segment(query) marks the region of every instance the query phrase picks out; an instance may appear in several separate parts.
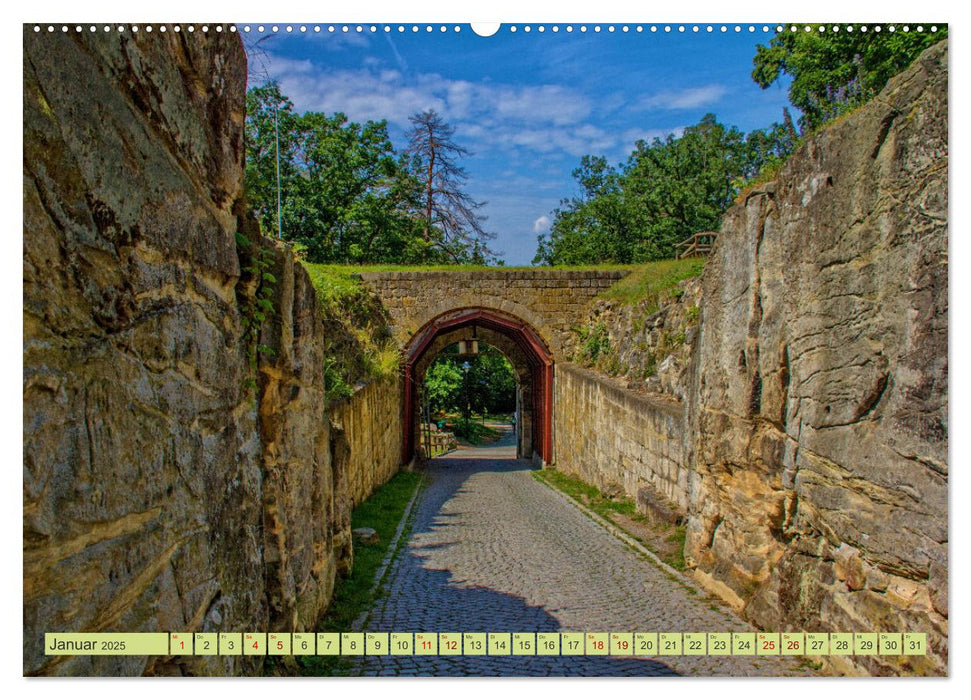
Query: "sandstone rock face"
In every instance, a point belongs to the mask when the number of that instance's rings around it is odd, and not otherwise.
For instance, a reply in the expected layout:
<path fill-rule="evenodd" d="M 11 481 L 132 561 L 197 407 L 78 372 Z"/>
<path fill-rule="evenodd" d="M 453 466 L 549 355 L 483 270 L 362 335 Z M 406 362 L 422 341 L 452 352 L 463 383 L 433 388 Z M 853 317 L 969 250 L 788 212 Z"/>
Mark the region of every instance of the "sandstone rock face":
<path fill-rule="evenodd" d="M 274 309 L 258 341 L 275 352 L 252 364 L 255 341 L 244 324 L 262 280 L 241 270 L 235 238 L 242 212 L 243 131 L 246 61 L 239 38 L 228 31 L 188 34 L 35 34 L 25 27 L 24 56 L 24 673 L 32 674 L 240 673 L 256 663 L 242 657 L 44 657 L 41 645 L 45 631 L 230 631 L 310 628 L 331 595 L 335 570 L 346 567 L 350 552 L 348 505 L 340 502 L 340 474 L 334 474 L 320 385 L 321 332 L 307 275 L 279 250 L 270 251 L 277 283 L 266 291 Z"/>
<path fill-rule="evenodd" d="M 262 325 L 257 351 L 259 374 L 259 431 L 263 452 L 262 517 L 266 590 L 269 611 L 269 631 L 311 631 L 332 597 L 336 572 L 349 570 L 351 560 L 349 480 L 343 460 L 332 455 L 333 437 L 328 416 L 324 377 L 324 333 L 318 313 L 316 293 L 307 274 L 287 248 L 263 238 L 257 244 L 271 274 L 260 281 L 274 310 Z"/>
<path fill-rule="evenodd" d="M 902 669 L 920 673 L 944 673 L 947 657 L 946 578 L 947 564 L 947 48 L 934 46 L 868 105 L 812 138 L 786 165 L 775 182 L 750 194 L 726 214 L 715 253 L 704 270 L 696 384 L 686 395 L 693 464 L 686 555 L 704 576 L 720 583 L 753 620 L 767 629 L 927 631 L 931 652 L 926 658 L 912 657 Z M 899 672 L 898 660 L 882 657 L 855 657 L 871 673 Z"/>
<path fill-rule="evenodd" d="M 234 239 L 237 200 L 241 194 L 245 60 L 238 39 L 224 34 L 205 37 L 93 35 L 73 33 L 26 37 L 24 44 L 24 537 L 25 673 L 136 674 L 146 670 L 141 657 L 44 658 L 37 636 L 46 631 L 209 629 L 217 615 L 225 628 L 263 621 L 259 446 L 254 405 L 242 387 L 248 370 L 241 352 L 235 285 L 239 272 Z"/>

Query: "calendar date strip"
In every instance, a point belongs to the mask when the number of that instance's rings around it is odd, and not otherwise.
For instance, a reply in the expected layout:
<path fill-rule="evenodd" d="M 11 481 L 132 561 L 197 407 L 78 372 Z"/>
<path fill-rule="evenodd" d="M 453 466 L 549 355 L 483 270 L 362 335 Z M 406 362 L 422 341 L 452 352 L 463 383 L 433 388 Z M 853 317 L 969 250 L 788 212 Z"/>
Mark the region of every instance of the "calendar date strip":
<path fill-rule="evenodd" d="M 481 655 L 496 656 L 620 656 L 645 657 L 678 656 L 921 656 L 927 653 L 926 633 L 856 632 L 521 632 L 380 632 L 227 633 L 221 632 L 185 633 L 46 633 L 44 643 L 47 656 L 178 655 L 210 656 L 383 656 L 388 655 L 439 656 Z"/>

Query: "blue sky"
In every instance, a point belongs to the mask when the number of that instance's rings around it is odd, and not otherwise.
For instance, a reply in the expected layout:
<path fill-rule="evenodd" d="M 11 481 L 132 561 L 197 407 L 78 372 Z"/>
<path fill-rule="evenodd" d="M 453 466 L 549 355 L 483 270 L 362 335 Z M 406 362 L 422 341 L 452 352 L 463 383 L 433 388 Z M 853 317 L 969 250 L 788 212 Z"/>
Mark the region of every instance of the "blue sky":
<path fill-rule="evenodd" d="M 435 109 L 456 129 L 455 140 L 473 153 L 464 163 L 469 175 L 468 192 L 485 202 L 486 228 L 497 235 L 492 245 L 509 264 L 528 264 L 535 253 L 537 235 L 545 231 L 560 200 L 577 194 L 571 173 L 584 154 L 603 155 L 614 165 L 625 160 L 638 140 L 665 136 L 697 122 L 705 113 L 714 112 L 719 120 L 747 131 L 779 120 L 787 99 L 784 84 L 761 90 L 750 78 L 755 46 L 773 36 L 758 30 L 722 33 L 718 24 L 710 34 L 702 24 L 699 32 L 652 31 L 594 31 L 592 24 L 582 33 L 576 24 L 571 32 L 532 25 L 528 34 L 520 24 L 514 34 L 506 24 L 492 37 L 479 37 L 466 25 L 448 25 L 448 32 L 405 29 L 357 33 L 353 24 L 346 33 L 323 24 L 319 33 L 282 30 L 259 44 L 260 51 L 250 49 L 260 36 L 255 31 L 244 37 L 250 54 L 251 85 L 274 77 L 299 111 L 344 112 L 354 121 L 387 119 L 392 140 L 403 151 L 409 115 L 424 109 Z"/>

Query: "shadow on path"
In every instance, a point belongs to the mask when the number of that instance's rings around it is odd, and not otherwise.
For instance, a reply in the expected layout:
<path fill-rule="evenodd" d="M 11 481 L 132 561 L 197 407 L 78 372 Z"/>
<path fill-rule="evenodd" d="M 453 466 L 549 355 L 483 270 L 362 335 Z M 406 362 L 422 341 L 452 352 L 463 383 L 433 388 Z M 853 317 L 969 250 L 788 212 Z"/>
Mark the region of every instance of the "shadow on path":
<path fill-rule="evenodd" d="M 532 605 L 519 596 L 467 580 L 455 570 L 475 571 L 478 580 L 499 581 L 544 576 L 542 570 L 517 570 L 522 564 L 506 551 L 503 537 L 469 526 L 481 514 L 467 512 L 466 507 L 490 508 L 488 500 L 482 500 L 481 484 L 500 475 L 533 470 L 530 461 L 515 459 L 515 434 L 507 429 L 498 443 L 478 448 L 467 448 L 430 461 L 425 469 L 429 481 L 417 505 L 412 535 L 393 566 L 386 587 L 388 595 L 377 603 L 365 625 L 365 630 L 387 632 L 553 632 L 564 629 L 547 605 Z M 507 676 L 645 676 L 676 675 L 670 667 L 658 661 L 629 657 L 561 656 L 406 656 L 362 657 L 356 669 L 362 675 Z M 479 486 L 468 485 L 473 476 Z"/>

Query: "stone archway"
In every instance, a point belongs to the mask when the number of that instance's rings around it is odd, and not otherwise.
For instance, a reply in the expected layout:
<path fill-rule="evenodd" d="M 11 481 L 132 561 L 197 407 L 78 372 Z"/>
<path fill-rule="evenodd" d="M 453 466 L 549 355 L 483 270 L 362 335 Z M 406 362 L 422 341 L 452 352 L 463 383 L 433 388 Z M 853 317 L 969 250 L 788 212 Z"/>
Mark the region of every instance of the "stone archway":
<path fill-rule="evenodd" d="M 524 392 L 524 404 L 528 393 L 528 419 L 525 426 L 529 432 L 528 451 L 523 444 L 520 450 L 523 456 L 536 456 L 547 464 L 553 461 L 553 382 L 554 358 L 549 346 L 531 325 L 519 318 L 505 312 L 481 307 L 452 309 L 439 315 L 424 325 L 406 345 L 404 354 L 403 429 L 403 462 L 409 462 L 414 455 L 417 413 L 417 385 L 423 378 L 425 370 L 436 354 L 458 338 L 462 330 L 474 326 L 485 334 L 487 343 L 495 346 L 512 361 Z"/>

